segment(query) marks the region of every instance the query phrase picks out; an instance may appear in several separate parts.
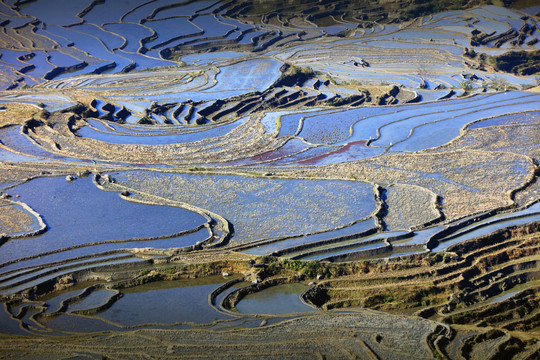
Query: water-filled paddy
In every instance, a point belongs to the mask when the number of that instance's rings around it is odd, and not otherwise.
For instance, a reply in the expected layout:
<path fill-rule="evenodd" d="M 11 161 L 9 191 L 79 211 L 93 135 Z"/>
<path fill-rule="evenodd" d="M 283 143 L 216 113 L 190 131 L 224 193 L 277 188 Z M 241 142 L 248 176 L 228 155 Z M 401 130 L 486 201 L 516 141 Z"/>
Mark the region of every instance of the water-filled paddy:
<path fill-rule="evenodd" d="M 58 292 L 53 295 L 46 296 L 40 299 L 40 300 L 44 302 L 47 308 L 43 313 L 50 313 L 54 312 L 59 311 L 63 302 L 68 299 L 75 296 L 80 295 L 83 291 L 81 288 L 76 290 L 66 291 L 62 292 Z"/>
<path fill-rule="evenodd" d="M 220 277 L 215 277 L 198 280 L 183 280 L 167 282 L 159 282 L 136 287 L 122 291 L 124 296 L 120 299 L 109 309 L 98 315 L 102 318 L 126 326 L 154 323 L 170 324 L 182 322 L 210 323 L 217 319 L 222 319 L 227 317 L 208 306 L 208 295 L 225 281 Z"/>
<path fill-rule="evenodd" d="M 142 133 L 141 136 L 124 134 L 118 134 L 114 132 L 103 132 L 106 130 L 100 122 L 95 120 L 86 120 L 93 127 L 85 126 L 76 132 L 83 137 L 91 138 L 108 143 L 123 144 L 144 144 L 151 145 L 166 144 L 189 143 L 203 140 L 225 135 L 232 130 L 244 122 L 247 118 L 243 118 L 234 122 L 217 126 L 210 127 L 206 130 L 200 127 L 197 132 L 182 134 L 183 133 L 163 135 Z M 174 128 L 168 128 L 169 131 L 174 131 Z"/>
<path fill-rule="evenodd" d="M 247 53 L 234 52 L 222 51 L 224 52 L 204 53 L 200 54 L 186 55 L 180 59 L 188 64 L 209 64 L 215 61 L 216 62 L 248 55 Z"/>
<path fill-rule="evenodd" d="M 83 2 L 74 2 L 70 0 L 40 0 L 40 1 L 25 3 L 21 8 L 22 13 L 40 18 L 45 23 L 50 25 L 54 24 L 63 26 L 64 25 L 68 25 L 80 22 L 80 19 L 75 16 L 77 14 L 87 6 L 87 4 Z M 57 11 L 61 8 L 64 11 Z"/>
<path fill-rule="evenodd" d="M 125 58 L 132 62 L 136 64 L 136 69 L 141 70 L 149 68 L 164 66 L 172 66 L 176 63 L 169 61 L 160 59 L 144 55 L 137 53 L 128 52 L 124 50 L 119 50 L 115 52 L 121 57 Z"/>
<path fill-rule="evenodd" d="M 112 23 L 110 24 L 105 24 L 103 27 L 104 29 L 113 33 L 117 34 L 122 37 L 126 40 L 124 47 L 122 49 L 127 52 L 131 52 L 135 53 L 140 47 L 140 39 L 152 36 L 152 30 L 145 26 L 137 24 L 125 23 Z"/>
<path fill-rule="evenodd" d="M 235 234 L 232 241 L 244 243 L 259 239 L 303 234 L 332 229 L 369 216 L 375 209 L 372 185 L 358 182 L 340 181 L 270 179 L 226 175 L 166 174 L 154 174 L 146 172 L 128 172 L 115 175 L 119 182 L 144 192 L 149 191 L 162 196 L 191 204 L 218 214 L 230 220 L 234 224 Z"/>
<path fill-rule="evenodd" d="M 25 103 L 30 104 L 37 105 L 41 103 L 45 105 L 45 109 L 50 112 L 65 109 L 70 107 L 74 105 L 74 101 L 67 97 L 60 95 L 50 95 L 46 94 L 40 95 L 41 94 L 30 95 L 24 94 L 26 95 L 15 96 L 17 95 L 7 95 L 0 98 L 0 102 L 6 102 Z"/>
<path fill-rule="evenodd" d="M 228 319 L 229 317 L 217 311 L 208 304 L 208 295 L 226 281 L 220 275 L 201 279 L 166 281 L 160 281 L 121 290 L 123 296 L 117 300 L 108 308 L 90 317 L 95 321 L 85 322 L 82 318 L 63 315 L 47 322 L 47 326 L 55 330 L 66 331 L 89 332 L 102 330 L 106 324 L 103 320 L 110 323 L 109 328 L 140 326 L 144 327 L 160 325 L 164 326 L 184 323 L 207 324 L 220 319 Z M 104 289 L 105 293 L 98 292 L 93 298 L 81 301 L 79 305 L 69 306 L 68 311 L 78 307 L 82 309 L 96 307 L 114 293 Z"/>
<path fill-rule="evenodd" d="M 375 146 L 387 146 L 405 138 L 410 134 L 411 129 L 424 124 L 449 119 L 449 124 L 454 124 L 455 133 L 450 133 L 437 143 L 441 144 L 457 136 L 460 128 L 467 123 L 499 114 L 504 111 L 513 112 L 522 109 L 534 109 L 538 106 L 537 95 L 531 95 L 518 92 L 507 92 L 498 94 L 478 95 L 464 99 L 425 104 L 421 107 L 407 105 L 395 107 L 377 115 L 362 119 L 362 110 L 351 110 L 350 115 L 358 117 L 359 121 L 352 126 L 352 136 L 338 144 L 369 138 L 378 140 L 371 142 Z M 420 140 L 418 144 L 424 144 Z"/>
<path fill-rule="evenodd" d="M 155 17 L 156 19 L 160 19 L 177 16 L 191 16 L 191 15 L 202 11 L 212 6 L 216 1 L 196 1 L 198 2 L 184 4 L 181 6 L 169 8 L 158 11 Z"/>
<path fill-rule="evenodd" d="M 118 292 L 110 290 L 99 290 L 93 292 L 89 295 L 85 297 L 81 300 L 73 304 L 69 305 L 67 311 L 70 312 L 74 312 L 94 309 L 101 306 L 105 305 L 110 298 Z"/>
<path fill-rule="evenodd" d="M 362 246 L 376 242 L 380 242 L 386 239 L 388 241 L 393 243 L 407 241 L 415 234 L 408 231 L 384 231 L 382 232 L 377 229 L 372 229 L 378 232 L 370 232 L 370 235 L 362 234 L 364 235 L 353 237 L 349 237 L 336 243 L 329 243 L 315 246 L 303 251 L 302 250 L 295 253 L 288 254 L 289 257 L 300 258 L 316 254 L 331 254 L 334 250 L 337 251 L 345 250 L 349 248 L 353 248 L 358 247 L 358 245 Z"/>
<path fill-rule="evenodd" d="M 316 310 L 300 301 L 300 295 L 309 288 L 304 284 L 290 283 L 271 287 L 246 296 L 240 300 L 236 307 L 240 313 L 247 314 L 270 314 L 275 315 L 293 313 L 308 312 Z"/>
<path fill-rule="evenodd" d="M 87 264 L 76 267 L 73 267 L 65 269 L 58 269 L 54 268 L 40 272 L 36 272 L 36 275 L 28 278 L 22 277 L 20 281 L 17 279 L 6 283 L 4 288 L 0 291 L 2 295 L 14 294 L 44 283 L 45 282 L 58 278 L 64 275 L 68 276 L 79 271 L 94 271 L 102 269 L 106 269 L 108 265 L 122 265 L 138 263 L 143 265 L 144 261 L 136 258 L 130 258 L 132 259 L 112 260 L 97 264 Z"/>
<path fill-rule="evenodd" d="M 163 20 L 149 21 L 144 24 L 157 33 L 157 39 L 151 41 L 145 44 L 148 47 L 152 47 L 159 48 L 181 36 L 184 37 L 196 36 L 202 33 L 202 29 L 199 28 L 186 18 L 172 18 Z"/>
<path fill-rule="evenodd" d="M 28 260 L 13 262 L 9 262 L 9 265 L 2 266 L 3 277 L 7 277 L 16 274 L 23 273 L 29 269 L 43 265 L 52 263 L 63 262 L 70 264 L 78 262 L 82 257 L 81 263 L 87 260 L 102 259 L 107 259 L 108 255 L 103 254 L 110 254 L 111 250 L 115 252 L 115 256 L 124 256 L 130 254 L 126 251 L 120 250 L 115 251 L 115 249 L 123 249 L 130 246 L 134 248 L 140 244 L 144 244 L 144 242 L 130 243 L 124 243 L 116 244 L 116 243 L 91 246 L 72 249 L 68 251 L 56 252 L 43 255 L 36 255 L 28 258 Z M 24 269 L 27 269 L 18 271 L 16 269 Z"/>
<path fill-rule="evenodd" d="M 0 58 L 1 61 L 11 66 L 18 67 L 22 67 L 26 65 L 26 64 L 18 59 L 18 57 L 19 57 L 26 54 L 28 52 L 14 51 L 15 50 L 2 49 L 0 52 L 1 57 Z"/>
<path fill-rule="evenodd" d="M 265 255 L 277 251 L 283 250 L 295 246 L 309 244 L 331 239 L 348 236 L 352 236 L 371 230 L 375 230 L 375 223 L 373 219 L 365 219 L 367 220 L 357 222 L 355 224 L 338 229 L 330 231 L 293 238 L 288 238 L 284 240 L 254 247 L 243 251 L 244 253 L 254 255 Z"/>
<path fill-rule="evenodd" d="M 259 91 L 263 91 L 278 79 L 280 75 L 279 69 L 282 65 L 281 62 L 271 59 L 262 59 L 258 60 L 248 60 L 232 65 L 220 68 L 220 73 L 216 76 L 217 84 L 209 89 L 211 92 L 240 89 L 251 89 Z"/>
<path fill-rule="evenodd" d="M 531 281 L 526 284 L 517 285 L 512 287 L 509 291 L 504 291 L 497 296 L 489 299 L 489 303 L 498 303 L 504 301 L 525 290 L 536 287 L 540 284 L 538 281 Z"/>
<path fill-rule="evenodd" d="M 467 126 L 466 129 L 477 129 L 492 126 L 519 125 L 537 124 L 540 120 L 540 112 L 536 111 L 530 112 L 521 113 L 499 116 L 484 120 L 476 122 Z"/>
<path fill-rule="evenodd" d="M 491 225 L 483 226 L 477 229 L 455 237 L 450 240 L 443 240 L 439 245 L 432 249 L 432 251 L 440 251 L 444 250 L 452 245 L 471 239 L 482 236 L 486 235 L 500 229 L 511 226 L 516 226 L 529 223 L 540 221 L 540 215 L 537 215 L 524 218 L 511 219 L 499 222 Z"/>
<path fill-rule="evenodd" d="M 105 48 L 99 39 L 87 34 L 68 28 L 61 27 L 61 26 L 52 25 L 47 27 L 47 31 L 57 36 L 63 37 L 71 40 L 77 44 L 77 48 L 88 53 L 93 56 L 104 61 L 111 60 L 115 60 L 116 56 Z M 92 64 L 97 64 L 94 60 Z M 83 54 L 80 55 L 84 56 Z"/>
<path fill-rule="evenodd" d="M 119 35 L 112 32 L 103 30 L 104 29 L 94 24 L 82 24 L 73 27 L 75 30 L 89 34 L 101 40 L 104 44 L 109 50 L 113 50 L 119 48 L 123 45 L 125 40 Z"/>
<path fill-rule="evenodd" d="M 27 162 L 48 162 L 50 161 L 46 159 L 33 157 L 19 154 L 9 151 L 3 148 L 0 148 L 0 158 L 3 161 L 16 162 L 20 163 Z"/>
<path fill-rule="evenodd" d="M 388 245 L 383 242 L 375 242 L 377 243 L 368 244 L 350 248 L 345 250 L 330 252 L 332 253 L 328 253 L 303 257 L 302 260 L 322 260 L 336 256 L 349 254 L 353 255 L 355 253 L 367 250 L 370 250 L 379 248 L 383 248 Z"/>
<path fill-rule="evenodd" d="M 459 135 L 459 129 L 466 124 L 479 118 L 486 118 L 494 115 L 498 113 L 497 109 L 478 109 L 471 113 L 465 113 L 464 115 L 454 114 L 451 119 L 444 119 L 439 122 L 421 125 L 413 130 L 414 131 L 407 140 L 393 146 L 391 151 L 418 151 L 430 147 L 438 146 L 448 142 Z M 538 108 L 538 99 L 533 99 L 529 102 L 512 105 L 507 105 L 502 102 L 499 106 L 503 106 L 506 112 L 512 112 L 528 110 L 534 110 Z M 396 129 L 388 129 L 390 133 Z M 395 143 L 400 139 L 394 138 Z M 386 136 L 387 139 L 393 137 Z"/>
<path fill-rule="evenodd" d="M 72 246 L 107 240 L 140 238 L 172 234 L 182 231 L 192 229 L 206 222 L 202 216 L 184 209 L 169 207 L 156 207 L 128 202 L 122 199 L 115 193 L 98 190 L 88 177 L 69 183 L 62 178 L 43 178 L 34 180 L 10 190 L 10 193 L 20 195 L 20 201 L 25 202 L 42 215 L 49 231 L 38 237 L 10 241 L 3 245 L 0 260 L 1 264 L 16 259 Z"/>
<path fill-rule="evenodd" d="M 346 139 L 350 136 L 350 126 L 359 119 L 352 114 L 338 113 L 329 114 L 306 117 L 303 122 L 301 131 L 298 136 L 311 143 L 316 144 L 323 144 L 330 145 Z M 323 121 L 324 118 L 327 121 Z"/>
<path fill-rule="evenodd" d="M 348 144 L 337 150 L 329 151 L 323 154 L 298 161 L 298 164 L 291 163 L 291 165 L 327 165 L 365 159 L 376 156 L 384 152 L 384 149 L 367 147 L 365 141 L 356 141 Z"/>
<path fill-rule="evenodd" d="M 202 15 L 195 17 L 192 21 L 194 25 L 204 30 L 204 39 L 215 37 L 225 37 L 229 33 L 235 30 L 235 26 L 220 21 L 216 16 L 212 15 Z"/>
<path fill-rule="evenodd" d="M 427 243 L 428 240 L 435 234 L 439 232 L 444 229 L 444 226 L 435 226 L 429 228 L 417 231 L 415 231 L 412 239 L 402 244 L 403 245 L 421 245 Z"/>
<path fill-rule="evenodd" d="M 28 62 L 36 67 L 28 74 L 37 78 L 41 78 L 47 73 L 55 67 L 47 61 L 48 54 L 41 51 L 34 51 L 35 55 L 32 59 L 28 60 Z"/>
<path fill-rule="evenodd" d="M 48 61 L 52 64 L 59 67 L 66 67 L 73 66 L 80 63 L 80 61 L 68 55 L 64 54 L 60 52 L 50 52 L 48 53 L 49 57 Z"/>
<path fill-rule="evenodd" d="M 80 257 L 76 257 L 71 259 L 64 259 L 60 262 L 50 262 L 45 269 L 41 265 L 48 260 L 55 260 L 43 255 L 44 261 L 39 257 L 39 264 L 33 263 L 29 260 L 2 267 L 2 273 L 0 279 L 0 286 L 8 288 L 10 286 L 30 282 L 38 278 L 40 279 L 51 274 L 56 274 L 68 270 L 72 271 L 77 269 L 116 263 L 123 263 L 132 262 L 136 260 L 130 253 L 118 251 L 113 254 L 101 256 L 100 254 L 95 253 Z M 107 254 L 112 253 L 109 250 Z M 21 267 L 18 271 L 17 267 Z"/>
<path fill-rule="evenodd" d="M 179 2 L 172 0 L 159 0 L 148 3 L 148 1 L 144 1 L 136 0 L 133 6 L 127 8 L 123 7 L 123 15 L 121 19 L 124 22 L 129 22 L 138 23 L 142 19 L 153 14 L 154 10 L 164 6 L 171 5 Z M 117 13 L 122 13 L 122 11 L 118 11 Z"/>
<path fill-rule="evenodd" d="M 28 333 L 20 327 L 20 323 L 15 319 L 12 318 L 7 310 L 5 310 L 5 305 L 1 304 L 4 305 L 0 310 L 0 333 L 8 334 L 24 335 Z"/>
<path fill-rule="evenodd" d="M 335 148 L 324 146 L 318 146 L 320 147 L 310 148 L 309 150 L 290 156 L 267 163 L 268 165 L 287 166 L 293 166 L 302 165 L 304 161 L 308 161 L 311 159 L 326 155 L 330 152 L 335 150 Z"/>
<path fill-rule="evenodd" d="M 276 150 L 254 156 L 250 158 L 251 161 L 260 162 L 266 162 L 282 158 L 296 154 L 309 148 L 305 143 L 298 139 L 291 139 L 285 144 Z"/>

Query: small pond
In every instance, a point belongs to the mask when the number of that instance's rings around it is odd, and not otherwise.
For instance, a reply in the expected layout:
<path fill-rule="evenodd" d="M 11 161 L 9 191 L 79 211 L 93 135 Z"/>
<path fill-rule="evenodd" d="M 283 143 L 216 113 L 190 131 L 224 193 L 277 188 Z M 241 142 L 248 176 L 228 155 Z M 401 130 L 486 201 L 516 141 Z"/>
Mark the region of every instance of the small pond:
<path fill-rule="evenodd" d="M 77 316 L 63 315 L 47 321 L 47 326 L 58 331 L 92 332 L 112 328 L 137 326 L 138 327 L 160 327 L 183 323 L 207 324 L 222 319 L 229 319 L 230 317 L 217 311 L 208 304 L 208 295 L 227 280 L 220 276 L 212 276 L 207 278 L 170 281 L 159 281 L 121 290 L 123 296 L 114 302 L 111 307 L 87 319 Z M 67 310 L 69 311 L 80 307 L 86 309 L 91 308 L 92 304 L 99 306 L 112 292 L 103 290 L 87 297 L 87 302 L 83 299 L 79 305 L 75 304 Z"/>
<path fill-rule="evenodd" d="M 295 283 L 274 286 L 246 296 L 235 306 L 240 313 L 249 314 L 269 314 L 274 315 L 315 311 L 315 309 L 303 303 L 300 298 L 301 294 L 308 289 L 307 285 Z"/>

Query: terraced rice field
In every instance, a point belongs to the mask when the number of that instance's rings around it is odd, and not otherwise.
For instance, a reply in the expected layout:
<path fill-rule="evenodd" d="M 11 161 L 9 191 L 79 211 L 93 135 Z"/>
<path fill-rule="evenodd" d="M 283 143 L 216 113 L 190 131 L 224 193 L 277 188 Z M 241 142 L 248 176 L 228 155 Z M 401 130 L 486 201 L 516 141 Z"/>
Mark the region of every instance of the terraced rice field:
<path fill-rule="evenodd" d="M 529 11 L 484 4 L 471 8 L 442 9 L 401 1 L 270 2 L 195 0 L 116 1 L 0 0 L 0 334 L 0 356 L 12 358 L 150 357 L 169 358 L 250 358 L 535 359 L 540 355 L 538 292 L 540 201 L 540 96 L 536 74 L 497 72 L 497 55 L 519 50 L 531 58 L 539 48 L 540 19 Z"/>

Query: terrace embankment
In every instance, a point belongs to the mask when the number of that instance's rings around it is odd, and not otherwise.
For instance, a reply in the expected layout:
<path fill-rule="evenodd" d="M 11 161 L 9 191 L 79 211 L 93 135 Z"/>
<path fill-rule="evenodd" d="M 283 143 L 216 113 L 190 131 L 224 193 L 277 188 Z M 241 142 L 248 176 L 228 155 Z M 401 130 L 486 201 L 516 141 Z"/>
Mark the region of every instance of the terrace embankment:
<path fill-rule="evenodd" d="M 124 278 L 118 278 L 119 270 L 110 268 L 109 281 L 103 285 L 94 285 L 70 300 L 69 304 L 90 296 L 93 292 L 112 288 L 119 292 L 151 282 L 209 276 L 225 273 L 241 275 L 247 280 L 257 280 L 257 284 L 251 284 L 229 293 L 220 302 L 225 309 L 232 309 L 246 294 L 289 282 L 315 282 L 314 286 L 302 296 L 305 300 L 324 309 L 350 309 L 352 313 L 316 312 L 306 317 L 296 315 L 295 319 L 268 326 L 262 324 L 273 319 L 267 315 L 260 317 L 261 327 L 247 330 L 226 328 L 216 331 L 203 327 L 174 330 L 141 329 L 136 331 L 123 331 L 121 336 L 111 332 L 104 332 L 109 336 L 98 344 L 84 334 L 55 337 L 24 338 L 25 342 L 39 341 L 39 349 L 53 356 L 76 352 L 121 356 L 114 350 L 138 341 L 138 351 L 158 354 L 165 359 L 186 352 L 188 348 L 211 357 L 218 357 L 229 352 L 223 344 L 233 341 L 235 349 L 245 354 L 252 354 L 249 349 L 253 341 L 257 341 L 257 352 L 263 351 L 269 359 L 282 356 L 281 351 L 294 352 L 300 358 L 308 358 L 316 354 L 331 358 L 342 358 L 345 343 L 347 354 L 369 355 L 398 360 L 406 354 L 412 358 L 425 359 L 440 357 L 455 358 L 454 353 L 472 359 L 498 358 L 510 355 L 533 358 L 540 348 L 533 330 L 537 328 L 537 270 L 539 242 L 537 223 L 501 231 L 454 246 L 444 253 L 417 255 L 403 258 L 334 264 L 326 262 L 283 260 L 271 257 L 260 258 L 228 252 L 204 251 L 180 255 L 154 262 L 148 262 L 146 266 L 123 273 Z M 21 340 L 11 336 L 0 344 L 0 351 L 13 353 Z M 111 291 L 99 308 L 104 309 L 120 297 Z M 212 302 L 236 280 L 218 289 L 208 301 Z M 353 309 L 359 306 L 382 311 L 378 312 Z M 395 313 L 409 315 L 415 313 L 427 319 L 411 316 L 396 316 Z M 77 313 L 92 316 L 92 309 Z M 228 311 L 240 320 L 244 315 Z M 166 344 L 152 340 L 168 338 Z M 436 321 L 453 324 L 447 328 Z M 209 347 L 207 341 L 211 337 L 214 345 Z M 530 334 L 526 335 L 517 330 L 528 330 Z M 506 299 L 500 297 L 518 291 Z M 43 344 L 55 345 L 44 350 Z M 18 315 L 25 319 L 26 310 Z M 14 308 L 18 305 L 14 302 L 9 305 Z M 36 350 L 28 349 L 30 356 Z M 75 280 L 67 285 L 75 286 Z"/>
<path fill-rule="evenodd" d="M 12 337 L 1 342 L 0 352 L 4 354 L 33 357 L 39 353 L 39 357 L 65 357 L 77 354 L 115 358 L 126 358 L 125 349 L 129 347 L 131 356 L 150 354 L 164 359 L 200 357 L 222 359 L 230 358 L 231 354 L 237 357 L 275 359 L 293 356 L 302 359 L 322 357 L 328 359 L 341 359 L 349 357 L 368 358 L 400 359 L 404 357 L 418 359 L 433 359 L 438 352 L 433 341 L 446 333 L 445 329 L 436 323 L 420 319 L 409 319 L 402 317 L 369 312 L 360 312 L 352 314 L 332 314 L 304 317 L 281 322 L 275 325 L 243 329 L 228 329 L 212 330 L 204 328 L 195 328 L 179 330 L 166 330 L 144 329 L 119 333 L 103 332 L 101 336 L 81 334 L 57 337 L 22 338 Z M 22 343 L 28 346 L 22 354 Z M 406 342 L 402 339 L 414 339 Z"/>
<path fill-rule="evenodd" d="M 305 300 L 322 309 L 331 309 L 360 306 L 391 313 L 415 314 L 445 322 L 467 324 L 478 326 L 494 326 L 512 330 L 537 328 L 537 308 L 526 305 L 535 299 L 539 279 L 538 270 L 540 248 L 539 223 L 533 223 L 500 230 L 484 236 L 451 246 L 445 252 L 421 254 L 398 258 L 366 260 L 358 262 L 338 263 L 281 259 L 273 257 L 253 257 L 245 256 L 243 262 L 211 261 L 215 255 L 211 252 L 179 255 L 171 260 L 171 264 L 187 262 L 190 266 L 176 267 L 176 276 L 168 268 L 162 272 L 157 268 L 152 271 L 152 279 L 156 280 L 173 278 L 177 276 L 202 276 L 222 272 L 241 273 L 247 279 L 257 280 L 257 283 L 229 294 L 223 301 L 224 307 L 231 310 L 244 295 L 279 284 L 291 282 L 314 282 L 314 286 L 303 295 Z M 484 319 L 479 315 L 498 305 L 498 301 L 507 301 L 511 306 L 508 314 L 499 318 Z M 513 291 L 517 294 L 506 300 L 499 297 Z M 519 319 L 511 315 L 517 312 L 522 315 Z"/>
<path fill-rule="evenodd" d="M 458 149 L 458 145 L 453 145 L 456 149 L 434 149 L 412 153 L 392 153 L 360 161 L 333 165 L 313 170 L 317 175 L 330 178 L 346 176 L 360 180 L 368 179 L 381 184 L 399 183 L 420 186 L 440 195 L 442 199 L 442 211 L 448 221 L 454 220 L 470 215 L 471 211 L 480 213 L 494 209 L 513 205 L 512 194 L 530 182 L 536 171 L 535 161 L 531 158 L 520 154 L 513 154 L 511 144 L 505 153 L 498 150 L 488 151 L 472 149 L 468 150 Z M 307 173 L 303 170 L 297 174 Z M 514 171 L 520 169 L 520 174 Z"/>
<path fill-rule="evenodd" d="M 379 106 L 392 104 L 417 102 L 421 99 L 415 92 L 395 85 L 361 85 L 355 82 L 338 84 L 319 73 L 307 68 L 286 64 L 281 67 L 281 77 L 278 67 L 281 63 L 270 63 L 270 59 L 261 59 L 262 66 L 255 62 L 248 64 L 254 67 L 274 66 L 266 72 L 259 70 L 259 79 L 269 82 L 266 89 L 257 86 L 241 84 L 246 90 L 229 89 L 229 77 L 233 74 L 239 78 L 244 70 L 241 64 L 235 63 L 221 67 L 217 75 L 210 70 L 197 72 L 171 69 L 163 70 L 159 79 L 151 79 L 153 88 L 148 88 L 148 73 L 111 76 L 110 82 L 115 86 L 107 84 L 96 86 L 89 95 L 80 91 L 86 88 L 78 84 L 68 85 L 58 82 L 64 91 L 68 91 L 72 98 L 90 105 L 86 108 L 80 104 L 68 109 L 84 118 L 97 118 L 118 123 L 133 122 L 146 125 L 177 125 L 181 124 L 200 125 L 222 123 L 260 112 L 284 109 L 304 109 L 314 107 L 341 107 L 354 108 L 367 105 Z M 225 93 L 232 90 L 232 96 L 218 97 L 205 91 L 217 92 L 221 88 Z M 134 107 L 133 98 L 135 97 L 149 100 L 143 109 L 140 104 Z M 90 83 L 98 81 L 97 77 L 89 75 L 85 78 Z M 141 89 L 139 93 L 131 92 L 126 94 L 126 89 Z M 188 91 L 191 97 L 187 98 L 178 88 Z M 167 94 L 167 101 L 155 100 L 164 98 L 157 93 Z M 77 127 L 84 126 L 84 122 L 79 122 Z M 184 82 L 180 88 L 178 80 Z"/>
<path fill-rule="evenodd" d="M 246 153 L 246 144 L 250 144 L 248 148 L 257 149 L 269 151 L 277 146 L 276 141 L 264 133 L 264 128 L 253 119 L 248 120 L 225 136 L 221 137 L 222 143 L 217 145 L 209 139 L 202 141 L 164 145 L 113 144 L 92 139 L 80 137 L 73 133 L 71 129 L 77 121 L 76 115 L 66 113 L 64 114 L 54 114 L 49 121 L 49 125 L 55 123 L 54 128 L 45 123 L 36 121 L 27 123 L 23 131 L 48 151 L 74 157 L 92 157 L 97 160 L 112 161 L 122 161 L 142 164 L 167 162 L 189 164 L 208 161 L 212 158 L 221 160 L 228 159 L 233 160 L 239 158 Z"/>
<path fill-rule="evenodd" d="M 365 261 L 358 264 L 351 263 L 340 265 L 334 264 L 336 271 L 348 275 L 322 281 L 305 294 L 305 299 L 324 309 L 360 306 L 384 311 L 418 315 L 452 323 L 458 322 L 479 326 L 496 326 L 508 329 L 517 329 L 525 327 L 529 330 L 538 327 L 537 316 L 538 309 L 512 300 L 505 300 L 509 309 L 507 315 L 486 320 L 477 315 L 499 305 L 493 305 L 496 299 L 520 284 L 518 298 L 534 299 L 538 285 L 538 263 L 540 251 L 539 223 L 532 224 L 500 230 L 485 236 L 452 246 L 444 252 L 411 256 L 385 261 Z M 521 318 L 512 317 L 512 312 L 520 312 Z M 519 311 L 516 304 L 525 305 Z"/>
<path fill-rule="evenodd" d="M 14 103 L 4 103 L 0 108 L 0 128 L 10 125 L 16 124 L 20 124 L 26 121 L 39 113 L 43 110 L 37 106 L 32 105 L 28 104 Z"/>
<path fill-rule="evenodd" d="M 111 289 L 125 289 L 156 281 L 175 280 L 193 278 L 202 278 L 226 273 L 233 274 L 244 274 L 248 276 L 252 270 L 254 262 L 250 256 L 233 253 L 201 251 L 195 253 L 166 255 L 157 253 L 151 249 L 135 249 L 133 253 L 141 260 L 134 262 L 121 262 L 108 264 L 104 261 L 91 264 L 92 258 L 86 259 L 81 258 L 84 262 L 79 261 L 78 265 L 87 265 L 82 269 L 76 269 L 64 275 L 60 274 L 36 285 L 12 294 L 3 296 L 4 300 L 10 299 L 11 302 L 34 300 L 46 295 L 65 290 L 83 284 L 99 284 L 98 288 Z M 115 260 L 132 259 L 131 255 L 116 256 Z M 115 255 L 114 251 L 104 255 Z M 61 262 L 54 265 L 62 265 Z"/>

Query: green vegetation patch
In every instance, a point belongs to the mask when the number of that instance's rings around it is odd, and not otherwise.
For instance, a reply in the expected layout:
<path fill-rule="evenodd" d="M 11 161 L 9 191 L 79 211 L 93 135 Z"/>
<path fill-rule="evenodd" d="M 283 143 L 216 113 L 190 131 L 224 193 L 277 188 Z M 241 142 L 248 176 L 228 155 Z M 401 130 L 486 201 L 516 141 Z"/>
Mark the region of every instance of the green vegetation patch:
<path fill-rule="evenodd" d="M 0 128 L 7 125 L 20 124 L 27 120 L 31 119 L 35 115 L 39 113 L 39 109 L 34 106 L 29 104 L 9 103 L 0 104 Z"/>
<path fill-rule="evenodd" d="M 300 67 L 293 65 L 287 67 L 282 74 L 278 79 L 275 84 L 276 87 L 285 86 L 294 86 L 296 85 L 301 86 L 309 79 L 313 77 L 318 74 L 314 70 L 308 67 Z"/>
<path fill-rule="evenodd" d="M 414 0 L 404 11 L 404 13 L 400 16 L 404 19 L 410 19 L 422 16 L 427 16 L 436 13 L 452 10 L 462 10 L 477 6 L 488 5 L 498 5 L 507 7 L 515 1 L 511 0 L 503 0 L 501 4 L 496 4 L 491 0 Z"/>
<path fill-rule="evenodd" d="M 488 56 L 488 63 L 492 65 L 497 71 L 507 72 L 523 76 L 532 75 L 540 73 L 540 50 L 533 51 L 513 51 L 497 56 Z"/>

